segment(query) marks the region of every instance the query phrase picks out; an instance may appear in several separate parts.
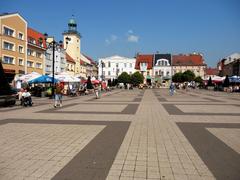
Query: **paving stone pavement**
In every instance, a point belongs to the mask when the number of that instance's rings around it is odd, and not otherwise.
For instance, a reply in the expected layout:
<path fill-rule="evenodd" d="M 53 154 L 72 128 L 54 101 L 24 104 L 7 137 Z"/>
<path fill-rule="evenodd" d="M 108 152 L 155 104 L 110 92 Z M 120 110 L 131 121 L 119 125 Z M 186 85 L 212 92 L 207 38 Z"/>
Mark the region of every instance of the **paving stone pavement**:
<path fill-rule="evenodd" d="M 190 179 L 194 180 L 221 179 L 240 179 L 240 103 L 240 95 L 229 93 L 200 90 L 179 91 L 171 97 L 167 89 L 153 89 L 141 90 L 135 89 L 133 90 L 116 90 L 103 94 L 102 99 L 95 99 L 93 95 L 69 98 L 64 98 L 63 108 L 54 109 L 52 100 L 46 98 L 34 99 L 34 106 L 30 108 L 13 107 L 0 109 L 0 179 L 27 179 L 32 180 L 37 179 L 41 180 L 51 179 L 88 180 L 92 179 L 123 180 L 178 180 Z"/>

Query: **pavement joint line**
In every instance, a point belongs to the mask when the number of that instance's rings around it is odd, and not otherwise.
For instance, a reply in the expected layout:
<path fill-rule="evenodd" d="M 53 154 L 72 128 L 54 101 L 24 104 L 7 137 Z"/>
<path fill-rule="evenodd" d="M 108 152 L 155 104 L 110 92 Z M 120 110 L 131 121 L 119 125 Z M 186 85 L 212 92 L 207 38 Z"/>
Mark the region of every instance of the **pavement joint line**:
<path fill-rule="evenodd" d="M 105 125 L 106 127 L 89 142 L 80 152 L 52 178 L 52 180 L 81 179 L 87 180 L 96 179 L 104 180 L 107 176 L 119 149 L 128 130 L 130 122 L 126 121 L 125 122 L 119 121 L 92 121 L 60 120 L 47 120 L 41 119 L 37 120 L 31 119 L 6 119 L 0 121 L 0 126 L 9 123 L 20 123 L 43 124 L 53 124 L 72 125 L 70 124 L 79 125 Z"/>
<path fill-rule="evenodd" d="M 178 122 L 176 123 L 184 135 L 210 170 L 217 179 L 239 179 L 240 175 L 240 155 L 235 151 L 214 135 L 205 128 L 233 128 L 240 129 L 240 123 L 198 123 Z"/>

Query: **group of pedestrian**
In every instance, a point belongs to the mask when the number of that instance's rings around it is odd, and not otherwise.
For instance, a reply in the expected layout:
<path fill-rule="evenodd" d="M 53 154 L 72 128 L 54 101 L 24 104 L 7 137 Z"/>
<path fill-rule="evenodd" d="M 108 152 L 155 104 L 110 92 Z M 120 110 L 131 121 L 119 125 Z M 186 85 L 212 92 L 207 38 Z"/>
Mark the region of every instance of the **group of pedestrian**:
<path fill-rule="evenodd" d="M 62 96 L 64 89 L 64 87 L 60 84 L 62 83 L 57 83 L 55 89 L 54 106 L 55 108 L 60 107 L 62 107 Z M 86 88 L 86 89 L 89 93 L 89 91 L 94 91 L 96 98 L 97 99 L 99 99 L 101 96 L 101 90 L 102 88 L 100 82 L 99 84 L 97 83 L 93 85 L 91 81 L 90 77 L 88 77 Z"/>

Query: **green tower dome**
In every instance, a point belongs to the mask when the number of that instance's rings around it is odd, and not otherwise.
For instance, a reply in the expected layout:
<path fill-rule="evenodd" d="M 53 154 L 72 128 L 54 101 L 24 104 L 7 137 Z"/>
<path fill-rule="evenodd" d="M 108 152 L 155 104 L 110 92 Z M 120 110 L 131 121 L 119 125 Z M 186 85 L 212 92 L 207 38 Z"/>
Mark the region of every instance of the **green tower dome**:
<path fill-rule="evenodd" d="M 77 31 L 77 24 L 74 18 L 71 18 L 68 23 L 68 27 L 69 31 Z"/>

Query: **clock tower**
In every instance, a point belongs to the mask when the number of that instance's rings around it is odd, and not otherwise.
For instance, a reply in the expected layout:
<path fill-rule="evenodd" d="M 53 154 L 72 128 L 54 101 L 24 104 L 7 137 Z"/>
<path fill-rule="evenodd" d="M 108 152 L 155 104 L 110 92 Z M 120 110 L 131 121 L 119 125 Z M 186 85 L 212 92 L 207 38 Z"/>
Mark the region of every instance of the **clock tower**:
<path fill-rule="evenodd" d="M 77 30 L 77 24 L 74 18 L 73 17 L 69 20 L 68 25 L 68 30 L 63 33 L 63 39 L 64 49 L 66 49 L 66 53 L 73 58 L 75 62 L 75 66 L 74 73 L 75 75 L 79 75 L 80 73 L 80 63 L 81 45 L 81 36 L 79 32 Z"/>

